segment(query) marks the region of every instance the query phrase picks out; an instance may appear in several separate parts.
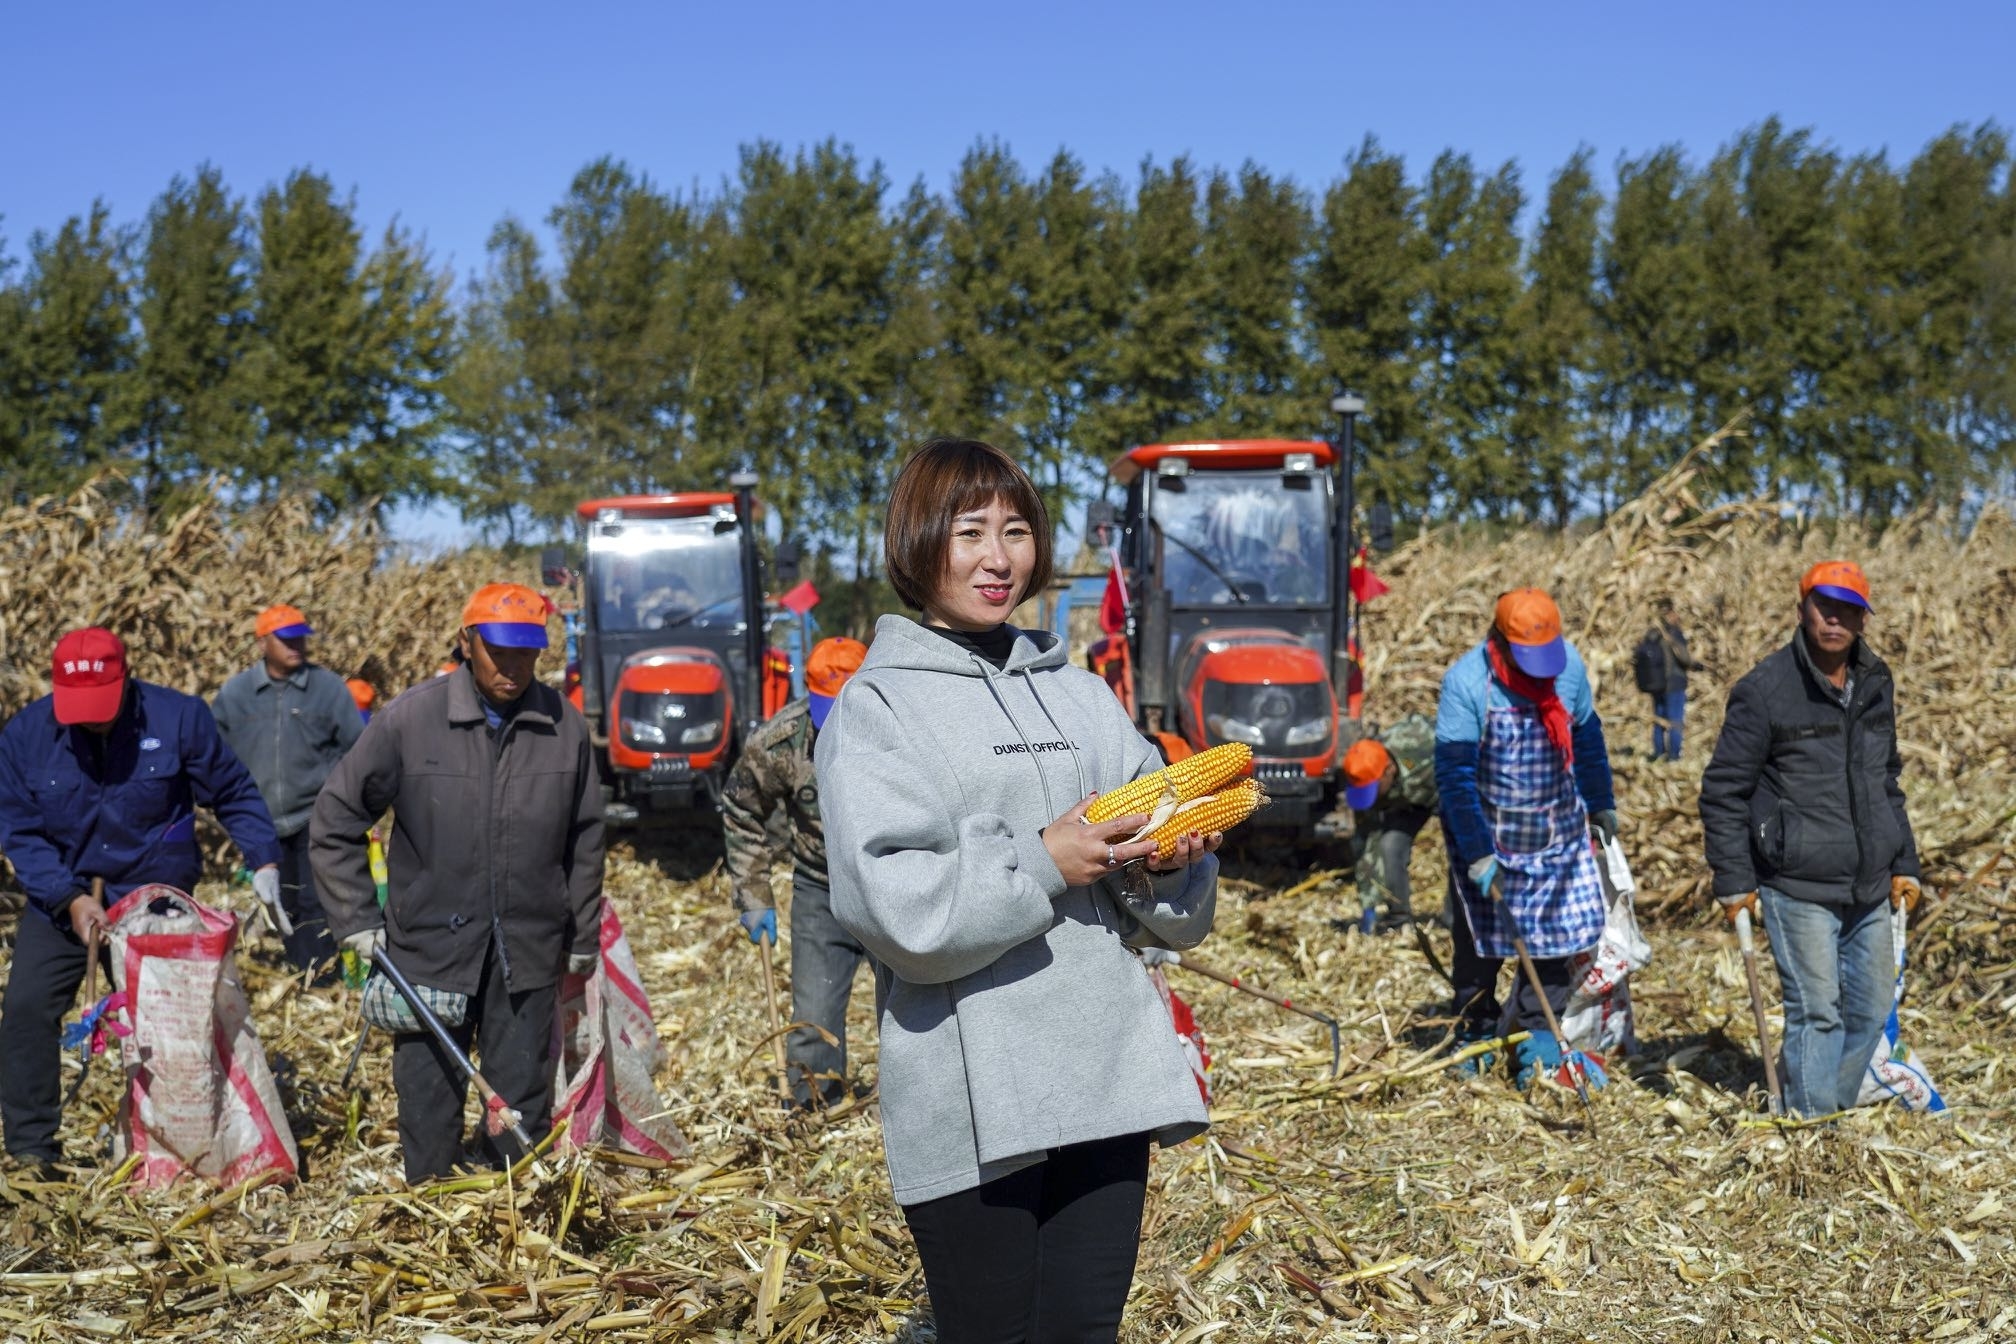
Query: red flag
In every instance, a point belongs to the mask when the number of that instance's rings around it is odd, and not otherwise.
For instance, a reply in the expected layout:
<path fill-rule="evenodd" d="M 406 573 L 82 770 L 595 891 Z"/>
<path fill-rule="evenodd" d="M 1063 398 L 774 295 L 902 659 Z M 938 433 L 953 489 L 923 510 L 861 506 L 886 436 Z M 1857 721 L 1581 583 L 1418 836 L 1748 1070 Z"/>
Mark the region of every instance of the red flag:
<path fill-rule="evenodd" d="M 1349 577 L 1350 592 L 1354 600 L 1363 605 L 1390 591 L 1389 586 L 1377 577 L 1369 568 L 1367 548 L 1361 546 L 1360 551 L 1352 560 Z"/>
<path fill-rule="evenodd" d="M 1110 569 L 1100 608 L 1099 619 L 1101 631 L 1109 635 L 1117 634 L 1125 630 L 1127 610 L 1126 594 L 1120 568 L 1115 564 Z"/>
<path fill-rule="evenodd" d="M 810 580 L 805 580 L 778 597 L 779 604 L 796 615 L 803 616 L 819 603 L 820 597 Z"/>

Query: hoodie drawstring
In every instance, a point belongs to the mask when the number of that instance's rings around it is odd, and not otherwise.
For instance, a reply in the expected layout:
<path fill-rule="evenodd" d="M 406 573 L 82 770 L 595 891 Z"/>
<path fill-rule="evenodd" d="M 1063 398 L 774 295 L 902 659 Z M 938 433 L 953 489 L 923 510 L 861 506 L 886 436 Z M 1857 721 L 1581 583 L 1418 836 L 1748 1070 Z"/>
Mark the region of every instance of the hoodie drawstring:
<path fill-rule="evenodd" d="M 994 698 L 1020 738 L 1033 768 L 1036 772 L 1045 800 L 1045 815 L 1055 818 L 1059 814 L 1033 744 L 994 681 L 994 669 L 984 660 L 974 655 L 973 660 Z M 1039 706 L 1043 703 L 1038 696 Z"/>

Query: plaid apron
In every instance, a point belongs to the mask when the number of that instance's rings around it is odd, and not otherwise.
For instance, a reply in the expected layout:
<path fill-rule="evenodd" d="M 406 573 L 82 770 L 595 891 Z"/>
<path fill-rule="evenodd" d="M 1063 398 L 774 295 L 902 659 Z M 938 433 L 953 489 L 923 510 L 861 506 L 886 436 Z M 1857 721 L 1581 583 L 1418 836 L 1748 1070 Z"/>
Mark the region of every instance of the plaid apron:
<path fill-rule="evenodd" d="M 1506 899 L 1534 958 L 1564 957 L 1595 947 L 1607 916 L 1601 880 L 1590 841 L 1587 812 L 1569 766 L 1548 738 L 1536 709 L 1518 701 L 1512 706 L 1489 709 L 1480 746 L 1478 782 Z M 1504 958 L 1516 955 L 1511 930 L 1497 905 L 1457 866 L 1457 881 L 1476 946 L 1482 956 Z"/>

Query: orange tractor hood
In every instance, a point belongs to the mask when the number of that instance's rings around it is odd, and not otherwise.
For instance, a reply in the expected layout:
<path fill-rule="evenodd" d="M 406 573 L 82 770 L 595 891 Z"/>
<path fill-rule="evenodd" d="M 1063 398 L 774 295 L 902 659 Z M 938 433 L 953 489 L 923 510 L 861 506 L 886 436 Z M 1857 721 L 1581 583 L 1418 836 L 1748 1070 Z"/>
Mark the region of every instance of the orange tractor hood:
<path fill-rule="evenodd" d="M 724 759 L 734 715 L 733 694 L 723 662 L 712 651 L 690 647 L 668 647 L 645 651 L 628 660 L 620 670 L 612 701 L 618 712 L 612 715 L 608 744 L 610 764 L 620 770 L 649 771 L 655 758 L 685 756 L 696 773 L 709 770 Z M 680 748 L 640 749 L 625 743 L 621 720 L 627 698 L 632 695 L 720 696 L 722 728 L 713 742 Z"/>
<path fill-rule="evenodd" d="M 1335 761 L 1336 703 L 1322 655 L 1276 630 L 1256 628 L 1244 630 L 1221 630 L 1194 642 L 1181 661 L 1181 691 L 1189 713 L 1185 715 L 1193 749 L 1200 750 L 1218 743 L 1207 738 L 1206 691 L 1211 686 L 1320 688 L 1320 713 L 1332 721 L 1326 740 L 1309 752 L 1272 753 L 1256 748 L 1266 758 L 1297 763 L 1306 776 L 1319 779 L 1332 771 Z"/>

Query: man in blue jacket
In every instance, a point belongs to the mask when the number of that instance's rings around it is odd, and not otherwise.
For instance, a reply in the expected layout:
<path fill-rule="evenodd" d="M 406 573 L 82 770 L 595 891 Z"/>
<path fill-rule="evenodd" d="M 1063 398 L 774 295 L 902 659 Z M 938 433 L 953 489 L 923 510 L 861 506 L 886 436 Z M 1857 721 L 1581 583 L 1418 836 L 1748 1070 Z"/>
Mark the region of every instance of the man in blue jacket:
<path fill-rule="evenodd" d="M 52 694 L 29 704 L 0 730 L 0 843 L 33 907 L 20 918 L 0 1020 L 0 1122 L 7 1153 L 26 1164 L 46 1165 L 59 1159 L 59 1026 L 86 973 L 86 939 L 107 929 L 106 906 L 137 887 L 158 882 L 191 891 L 202 872 L 193 807 L 210 807 L 254 872 L 254 887 L 271 908 L 279 902 L 278 841 L 256 784 L 223 741 L 203 700 L 128 677 L 125 646 L 112 632 L 94 627 L 67 633 L 55 647 Z M 92 895 L 94 879 L 103 880 L 105 901 Z"/>

